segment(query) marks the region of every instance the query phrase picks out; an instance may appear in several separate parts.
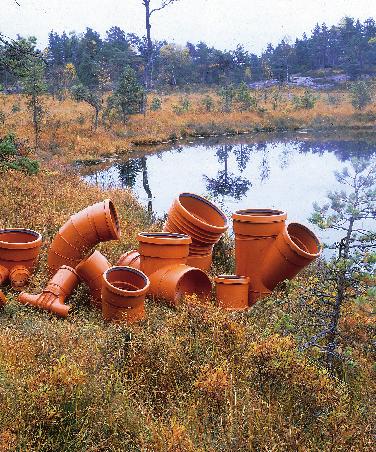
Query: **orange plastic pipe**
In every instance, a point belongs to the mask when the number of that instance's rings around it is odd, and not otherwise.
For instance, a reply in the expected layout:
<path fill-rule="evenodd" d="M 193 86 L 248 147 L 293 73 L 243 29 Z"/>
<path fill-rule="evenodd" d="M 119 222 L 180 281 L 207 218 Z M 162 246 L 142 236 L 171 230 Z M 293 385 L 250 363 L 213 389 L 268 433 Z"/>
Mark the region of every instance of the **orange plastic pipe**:
<path fill-rule="evenodd" d="M 211 263 L 213 245 L 219 241 L 223 233 L 228 229 L 227 218 L 214 204 L 202 197 L 191 193 L 182 193 L 173 203 L 168 213 L 168 217 L 163 229 L 164 231 L 188 234 L 192 239 L 189 256 L 196 259 L 194 261 L 198 267 L 204 270 L 209 270 Z M 205 258 L 201 257 L 205 254 Z"/>
<path fill-rule="evenodd" d="M 92 205 L 73 215 L 60 229 L 53 240 L 48 255 L 48 266 L 50 271 L 53 272 L 63 265 L 67 265 L 75 268 L 87 255 L 94 246 L 101 242 L 112 240 L 118 240 L 120 236 L 120 230 L 118 218 L 115 207 L 110 199 Z"/>
<path fill-rule="evenodd" d="M 284 228 L 287 215 L 284 211 L 269 209 L 248 209 L 238 211 L 233 214 L 233 227 L 235 235 L 235 246 L 236 274 L 243 275 L 249 277 L 249 304 L 252 305 L 259 299 L 270 293 L 270 289 L 266 287 L 263 281 L 263 271 L 267 271 L 267 268 L 262 269 L 263 260 L 268 250 L 275 240 L 277 236 Z"/>
<path fill-rule="evenodd" d="M 0 229 L 0 285 L 9 278 L 13 288 L 18 289 L 24 287 L 27 283 L 31 273 L 33 270 L 41 248 L 42 242 L 42 236 L 37 232 L 29 229 L 19 228 L 14 228 L 10 229 Z"/>
<path fill-rule="evenodd" d="M 169 265 L 184 264 L 186 263 L 189 252 L 189 246 L 191 242 L 191 238 L 185 234 L 162 232 L 142 232 L 138 234 L 140 261 L 140 269 L 148 276 L 160 269 Z"/>
<path fill-rule="evenodd" d="M 322 250 L 318 239 L 313 232 L 303 225 L 298 223 L 290 223 L 278 236 L 268 251 L 263 262 L 262 271 L 263 283 L 269 290 L 273 290 L 279 283 L 287 279 L 291 280 L 304 268 L 308 265 L 320 255 Z"/>
<path fill-rule="evenodd" d="M 220 275 L 215 278 L 216 288 L 216 297 L 218 306 L 224 309 L 232 311 L 240 311 L 248 309 L 248 302 L 249 278 L 247 277 L 235 275 Z"/>
<path fill-rule="evenodd" d="M 95 252 L 82 261 L 80 263 L 76 268 L 77 275 L 86 283 L 90 290 L 92 301 L 93 306 L 101 310 L 102 305 L 101 296 L 101 292 L 103 280 L 103 273 L 111 267 L 111 265 L 106 258 L 98 251 L 93 251 Z"/>
<path fill-rule="evenodd" d="M 121 256 L 116 264 L 118 266 L 128 266 L 133 268 L 140 269 L 140 255 L 138 251 L 136 250 L 132 250 L 125 253 Z"/>
<path fill-rule="evenodd" d="M 65 304 L 65 301 L 77 286 L 80 281 L 76 272 L 73 268 L 66 266 L 62 266 L 50 280 L 45 288 L 41 293 L 34 295 L 22 291 L 18 298 L 18 301 L 23 304 L 32 306 L 49 311 L 61 317 L 67 317 L 70 306 Z"/>
<path fill-rule="evenodd" d="M 102 296 L 102 312 L 104 319 L 116 322 L 125 322 L 129 324 L 139 321 L 145 318 L 145 297 L 150 285 L 148 277 L 139 270 L 129 267 L 116 266 L 105 271 L 103 275 Z"/>
<path fill-rule="evenodd" d="M 209 278 L 205 272 L 199 269 L 190 267 L 183 264 L 174 264 L 163 268 L 155 272 L 150 275 L 150 294 L 159 299 L 164 299 L 172 305 L 177 305 L 185 295 L 197 295 L 200 300 L 206 301 L 210 298 L 212 286 Z"/>

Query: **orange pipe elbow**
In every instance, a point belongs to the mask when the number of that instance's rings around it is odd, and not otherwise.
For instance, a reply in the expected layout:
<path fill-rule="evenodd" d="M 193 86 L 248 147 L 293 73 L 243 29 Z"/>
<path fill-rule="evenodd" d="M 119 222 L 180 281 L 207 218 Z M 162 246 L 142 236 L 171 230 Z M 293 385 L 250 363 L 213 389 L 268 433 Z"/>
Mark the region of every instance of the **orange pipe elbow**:
<path fill-rule="evenodd" d="M 86 256 L 94 246 L 101 242 L 112 240 L 118 240 L 120 236 L 120 230 L 118 218 L 115 207 L 110 199 L 94 204 L 71 216 L 69 220 L 62 226 L 52 241 L 47 260 L 49 269 L 52 273 L 64 264 L 75 268 Z"/>
<path fill-rule="evenodd" d="M 158 270 L 150 275 L 150 293 L 157 298 L 166 300 L 171 305 L 178 305 L 185 295 L 197 295 L 200 300 L 205 302 L 210 298 L 212 286 L 209 278 L 205 272 L 199 269 L 182 264 L 168 266 Z"/>
<path fill-rule="evenodd" d="M 76 271 L 78 275 L 86 284 L 89 287 L 92 299 L 92 303 L 95 308 L 101 309 L 102 305 L 101 296 L 101 292 L 103 280 L 103 273 L 111 267 L 111 265 L 106 258 L 99 251 L 95 251 L 95 252 L 85 259 L 76 267 Z"/>
<path fill-rule="evenodd" d="M 34 295 L 22 291 L 17 300 L 22 304 L 29 305 L 51 312 L 61 317 L 67 317 L 70 307 L 71 306 L 65 304 L 65 301 L 77 286 L 79 281 L 78 275 L 73 268 L 67 266 L 63 266 L 58 269 L 55 275 L 51 278 L 46 287 L 40 294 Z"/>
<path fill-rule="evenodd" d="M 7 279 L 10 279 L 13 289 L 20 289 L 26 285 L 33 270 L 41 248 L 42 242 L 42 236 L 37 232 L 29 229 L 19 228 L 14 228 L 10 229 L 0 229 L 0 284 L 4 283 Z"/>
<path fill-rule="evenodd" d="M 187 234 L 192 238 L 192 242 L 190 246 L 189 259 L 193 258 L 193 262 L 200 268 L 207 271 L 211 267 L 213 245 L 219 241 L 223 233 L 228 229 L 227 218 L 216 206 L 204 198 L 195 194 L 189 193 L 182 193 L 173 203 L 168 213 L 168 217 L 163 229 L 165 232 L 173 232 Z"/>
<path fill-rule="evenodd" d="M 145 319 L 145 298 L 149 288 L 150 284 L 148 277 L 139 270 L 129 267 L 116 266 L 105 271 L 103 275 L 102 296 L 102 312 L 104 319 L 119 323 L 124 322 L 130 324 Z"/>

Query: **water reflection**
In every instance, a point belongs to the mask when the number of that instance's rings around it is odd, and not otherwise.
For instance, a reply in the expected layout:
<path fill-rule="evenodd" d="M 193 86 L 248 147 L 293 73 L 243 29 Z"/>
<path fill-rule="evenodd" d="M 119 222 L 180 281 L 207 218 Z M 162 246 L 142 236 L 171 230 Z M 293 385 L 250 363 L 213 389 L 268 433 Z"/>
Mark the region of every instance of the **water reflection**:
<path fill-rule="evenodd" d="M 139 158 L 134 159 L 130 159 L 125 162 L 115 164 L 118 170 L 118 176 L 120 183 L 121 188 L 134 188 L 136 183 L 137 177 L 139 173 L 142 173 L 142 184 L 144 189 L 147 196 L 147 204 L 148 212 L 151 216 L 153 214 L 153 210 L 152 201 L 153 198 L 148 178 L 147 159 L 148 157 L 144 156 Z"/>
<path fill-rule="evenodd" d="M 313 201 L 324 202 L 328 191 L 338 189 L 334 172 L 342 169 L 345 163 L 355 156 L 370 157 L 376 153 L 376 145 L 358 140 L 320 140 L 304 134 L 293 139 L 283 137 L 255 142 L 218 141 L 208 140 L 141 156 L 116 163 L 106 168 L 93 169 L 85 178 L 89 182 L 104 188 L 115 187 L 131 188 L 150 212 L 161 218 L 167 212 L 174 198 L 181 192 L 188 191 L 208 196 L 220 204 L 225 211 L 229 213 L 241 208 L 278 208 L 288 211 L 289 219 L 306 223 L 312 212 Z"/>
<path fill-rule="evenodd" d="M 220 196 L 228 196 L 233 198 L 239 200 L 245 195 L 251 185 L 250 180 L 240 176 L 238 176 L 230 172 L 228 168 L 229 164 L 228 162 L 230 153 L 235 147 L 231 145 L 224 145 L 217 149 L 216 154 L 219 163 L 223 164 L 224 168 L 218 172 L 216 178 L 211 178 L 206 175 L 203 176 L 206 183 L 206 190 L 216 199 Z M 241 150 L 240 157 L 240 164 L 237 158 L 239 168 L 241 172 L 245 169 L 250 156 L 245 150 Z"/>

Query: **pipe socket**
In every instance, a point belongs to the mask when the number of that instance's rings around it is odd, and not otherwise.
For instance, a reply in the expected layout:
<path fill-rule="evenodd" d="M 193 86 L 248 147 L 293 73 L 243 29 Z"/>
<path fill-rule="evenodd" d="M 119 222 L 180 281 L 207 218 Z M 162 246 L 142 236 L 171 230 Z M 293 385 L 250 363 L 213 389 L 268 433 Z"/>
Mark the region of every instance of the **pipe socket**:
<path fill-rule="evenodd" d="M 200 268 L 206 271 L 210 269 L 212 258 L 212 251 L 213 245 L 219 241 L 223 233 L 228 229 L 227 218 L 216 206 L 204 198 L 192 193 L 182 193 L 173 203 L 168 213 L 168 217 L 163 229 L 165 232 L 173 232 L 187 234 L 192 238 L 188 259 L 194 259 L 191 264 L 195 263 Z"/>
<path fill-rule="evenodd" d="M 138 270 L 130 267 L 124 267 L 116 266 L 105 271 L 103 275 L 102 294 L 102 312 L 104 319 L 119 323 L 124 322 L 130 324 L 141 320 L 145 318 L 145 297 L 150 285 L 149 279 L 145 274 Z"/>
<path fill-rule="evenodd" d="M 218 306 L 226 310 L 233 311 L 242 311 L 248 309 L 248 301 L 249 279 L 248 277 L 233 275 L 220 275 L 215 278 L 216 288 L 216 297 Z"/>

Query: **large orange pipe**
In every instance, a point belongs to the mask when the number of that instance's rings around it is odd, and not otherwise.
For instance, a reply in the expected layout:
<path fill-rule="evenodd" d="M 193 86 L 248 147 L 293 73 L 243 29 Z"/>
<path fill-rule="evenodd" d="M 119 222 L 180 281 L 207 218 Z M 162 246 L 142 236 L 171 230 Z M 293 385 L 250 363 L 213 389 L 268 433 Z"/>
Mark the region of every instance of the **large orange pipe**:
<path fill-rule="evenodd" d="M 64 264 L 75 268 L 86 256 L 94 246 L 101 242 L 112 240 L 118 240 L 120 236 L 120 230 L 118 218 L 115 208 L 111 200 L 107 200 L 94 204 L 71 216 L 69 220 L 62 226 L 52 241 L 47 260 L 49 269 L 52 273 Z"/>
<path fill-rule="evenodd" d="M 178 305 L 185 295 L 196 295 L 202 301 L 206 301 L 210 298 L 212 286 L 209 278 L 205 272 L 200 269 L 195 268 L 182 264 L 177 264 L 164 267 L 149 275 L 150 283 L 150 293 L 158 299 L 163 299 L 172 305 Z"/>
<path fill-rule="evenodd" d="M 265 296 L 270 293 L 270 289 L 265 286 L 262 277 L 262 264 L 266 253 L 278 235 L 284 228 L 287 215 L 284 211 L 269 209 L 248 209 L 238 211 L 233 214 L 233 227 L 235 235 L 235 246 L 236 274 L 249 277 L 249 301 L 250 305 L 254 304 L 257 300 Z"/>

